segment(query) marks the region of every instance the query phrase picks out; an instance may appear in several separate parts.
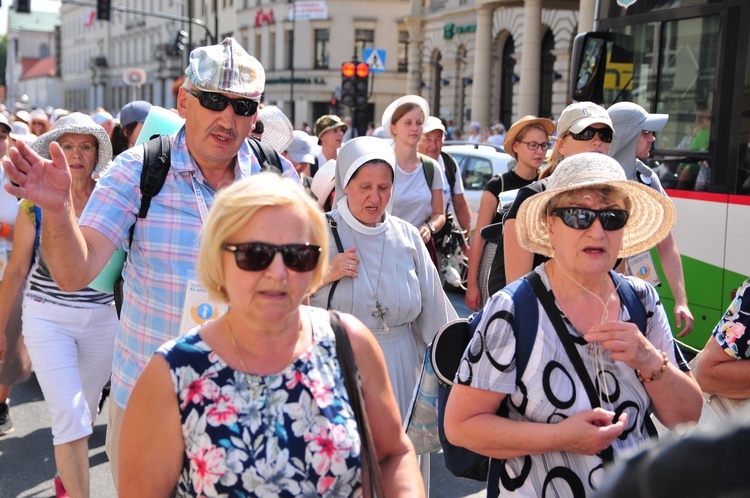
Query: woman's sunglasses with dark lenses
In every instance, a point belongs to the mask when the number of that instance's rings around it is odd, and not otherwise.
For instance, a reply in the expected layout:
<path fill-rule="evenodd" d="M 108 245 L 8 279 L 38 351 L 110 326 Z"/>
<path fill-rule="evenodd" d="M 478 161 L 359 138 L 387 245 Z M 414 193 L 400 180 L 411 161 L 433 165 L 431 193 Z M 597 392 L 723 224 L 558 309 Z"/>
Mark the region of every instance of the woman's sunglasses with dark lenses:
<path fill-rule="evenodd" d="M 224 111 L 230 104 L 235 113 L 240 116 L 251 116 L 255 114 L 258 108 L 259 102 L 255 100 L 247 99 L 231 99 L 219 93 L 207 92 L 192 89 L 187 91 L 199 100 L 200 105 L 205 108 L 214 111 Z"/>
<path fill-rule="evenodd" d="M 281 254 L 286 267 L 297 272 L 305 272 L 312 271 L 317 265 L 321 250 L 320 246 L 308 244 L 299 244 L 277 245 L 255 242 L 232 244 L 226 243 L 221 247 L 225 250 L 234 253 L 237 266 L 241 269 L 247 271 L 260 271 L 269 267 L 277 252 Z"/>
<path fill-rule="evenodd" d="M 607 127 L 600 128 L 587 127 L 579 133 L 570 133 L 570 135 L 574 140 L 581 141 L 588 141 L 592 140 L 597 133 L 602 141 L 606 143 L 611 143 L 613 138 L 613 130 Z"/>
<path fill-rule="evenodd" d="M 611 209 L 595 210 L 584 208 L 569 207 L 565 208 L 557 208 L 552 210 L 551 214 L 559 217 L 566 226 L 574 229 L 583 230 L 590 228 L 596 218 L 598 217 L 604 230 L 611 231 L 620 230 L 625 226 L 629 216 L 628 211 L 619 209 Z"/>

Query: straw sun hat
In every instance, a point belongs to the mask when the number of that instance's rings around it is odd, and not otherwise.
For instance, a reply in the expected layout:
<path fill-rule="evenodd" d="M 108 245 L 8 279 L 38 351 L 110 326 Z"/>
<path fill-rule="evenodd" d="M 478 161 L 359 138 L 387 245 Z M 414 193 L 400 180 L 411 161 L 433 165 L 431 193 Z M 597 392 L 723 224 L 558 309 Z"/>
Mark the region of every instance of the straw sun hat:
<path fill-rule="evenodd" d="M 623 240 L 618 257 L 626 257 L 641 253 L 653 247 L 660 242 L 670 233 L 675 221 L 675 209 L 670 199 L 645 185 L 627 180 L 624 171 L 617 161 L 605 155 L 594 153 L 583 153 L 569 157 L 560 162 L 555 171 L 548 179 L 546 191 L 529 198 L 522 204 L 517 215 L 516 226 L 518 240 L 523 249 L 550 257 L 554 257 L 554 249 L 549 238 L 547 222 L 547 208 L 551 200 L 561 193 L 586 188 L 612 187 L 625 197 L 629 198 L 631 203 L 628 220 L 624 228 Z"/>
<path fill-rule="evenodd" d="M 546 118 L 541 118 L 531 115 L 527 115 L 514 122 L 508 131 L 504 140 L 504 148 L 507 154 L 511 155 L 513 158 L 518 159 L 516 153 L 513 149 L 513 145 L 520 133 L 528 127 L 535 124 L 543 126 L 549 137 L 555 132 L 555 126 L 553 122 Z"/>
<path fill-rule="evenodd" d="M 46 159 L 50 159 L 49 147 L 52 142 L 57 142 L 62 135 L 71 134 L 91 135 L 95 137 L 98 143 L 98 158 L 94 173 L 101 173 L 108 167 L 112 157 L 112 146 L 109 138 L 106 132 L 100 125 L 96 124 L 90 116 L 82 113 L 76 112 L 63 117 L 57 120 L 53 129 L 43 134 L 36 140 L 30 146 L 34 151 Z"/>

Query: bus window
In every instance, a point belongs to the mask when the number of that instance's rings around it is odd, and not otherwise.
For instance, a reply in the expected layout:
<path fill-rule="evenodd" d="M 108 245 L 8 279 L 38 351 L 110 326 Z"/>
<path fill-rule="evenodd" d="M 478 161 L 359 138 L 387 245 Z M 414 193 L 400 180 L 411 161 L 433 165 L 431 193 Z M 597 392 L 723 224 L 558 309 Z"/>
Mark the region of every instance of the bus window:
<path fill-rule="evenodd" d="M 739 194 L 750 194 L 750 51 L 746 51 L 747 55 L 746 64 L 742 103 L 741 131 L 739 147 L 740 147 L 738 159 L 739 163 L 738 167 L 737 190 Z"/>

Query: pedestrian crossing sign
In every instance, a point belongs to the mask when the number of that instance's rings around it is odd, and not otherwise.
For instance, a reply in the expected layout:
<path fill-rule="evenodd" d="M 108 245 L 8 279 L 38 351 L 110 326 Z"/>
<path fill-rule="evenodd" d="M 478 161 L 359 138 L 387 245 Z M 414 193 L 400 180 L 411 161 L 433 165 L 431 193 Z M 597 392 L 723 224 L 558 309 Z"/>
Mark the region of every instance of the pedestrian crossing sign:
<path fill-rule="evenodd" d="M 370 67 L 370 72 L 377 73 L 381 73 L 385 72 L 386 50 L 370 48 L 365 48 L 363 55 L 365 64 L 366 62 Z"/>

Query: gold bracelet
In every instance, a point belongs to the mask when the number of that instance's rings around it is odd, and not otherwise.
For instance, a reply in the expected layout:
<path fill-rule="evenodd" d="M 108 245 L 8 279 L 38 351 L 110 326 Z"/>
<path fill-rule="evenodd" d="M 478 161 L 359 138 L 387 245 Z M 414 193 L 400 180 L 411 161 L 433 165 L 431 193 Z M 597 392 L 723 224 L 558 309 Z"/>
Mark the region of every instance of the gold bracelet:
<path fill-rule="evenodd" d="M 663 374 L 666 370 L 669 362 L 668 357 L 666 353 L 660 350 L 663 360 L 662 365 L 660 369 L 653 372 L 652 373 L 650 378 L 646 379 L 642 376 L 640 370 L 636 370 L 637 375 L 638 379 L 641 383 L 650 383 L 648 382 L 659 380 Z"/>

